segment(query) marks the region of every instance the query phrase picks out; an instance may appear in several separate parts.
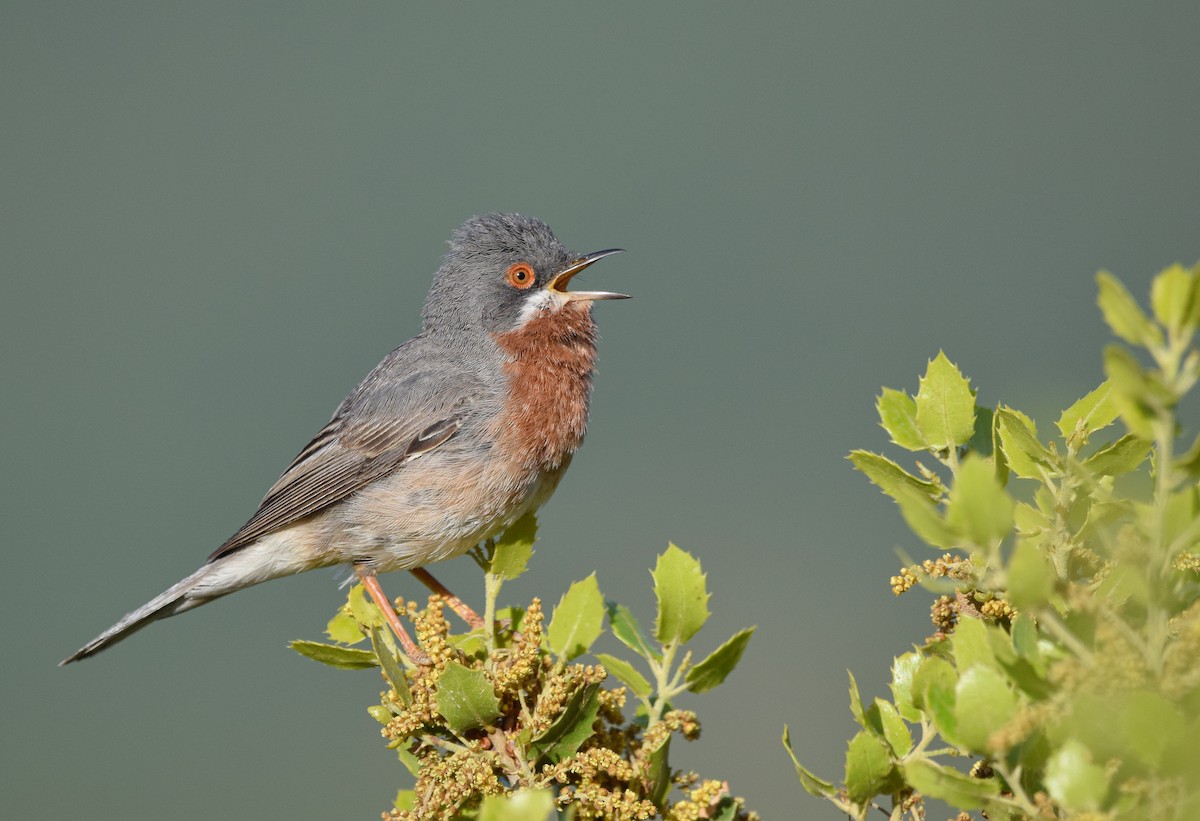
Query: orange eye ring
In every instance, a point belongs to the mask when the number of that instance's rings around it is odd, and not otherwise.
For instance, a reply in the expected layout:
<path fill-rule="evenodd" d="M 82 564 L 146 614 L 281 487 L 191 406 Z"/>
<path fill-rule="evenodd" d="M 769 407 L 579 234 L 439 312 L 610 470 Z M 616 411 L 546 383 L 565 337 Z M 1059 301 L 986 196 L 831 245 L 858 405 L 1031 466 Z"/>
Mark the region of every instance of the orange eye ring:
<path fill-rule="evenodd" d="M 536 281 L 536 275 L 531 265 L 525 262 L 519 262 L 512 265 L 507 269 L 505 277 L 508 284 L 516 289 L 523 290 L 530 288 Z"/>

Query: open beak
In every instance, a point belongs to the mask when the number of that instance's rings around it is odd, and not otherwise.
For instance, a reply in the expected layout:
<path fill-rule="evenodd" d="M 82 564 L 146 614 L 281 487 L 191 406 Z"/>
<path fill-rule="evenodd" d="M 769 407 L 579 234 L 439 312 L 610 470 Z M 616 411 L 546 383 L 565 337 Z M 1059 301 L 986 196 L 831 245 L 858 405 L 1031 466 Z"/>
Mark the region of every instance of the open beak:
<path fill-rule="evenodd" d="M 622 252 L 624 249 L 608 249 L 589 254 L 575 261 L 565 269 L 557 274 L 546 284 L 545 288 L 554 292 L 560 297 L 566 300 L 594 300 L 627 299 L 628 295 L 610 292 L 588 291 L 567 291 L 567 285 L 574 276 L 601 259 Z"/>

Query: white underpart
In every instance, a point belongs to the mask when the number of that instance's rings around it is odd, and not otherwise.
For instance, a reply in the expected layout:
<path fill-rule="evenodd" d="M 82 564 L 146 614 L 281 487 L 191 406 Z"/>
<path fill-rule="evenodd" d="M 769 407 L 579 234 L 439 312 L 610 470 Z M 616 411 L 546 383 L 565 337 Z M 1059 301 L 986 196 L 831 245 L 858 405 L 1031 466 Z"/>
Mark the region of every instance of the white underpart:
<path fill-rule="evenodd" d="M 297 549 L 295 528 L 287 528 L 270 534 L 205 567 L 208 571 L 189 593 L 189 598 L 197 598 L 221 595 L 272 579 L 295 574 L 311 568 L 313 563 L 305 550 Z"/>
<path fill-rule="evenodd" d="M 559 309 L 568 301 L 558 292 L 548 288 L 542 288 L 537 292 L 531 295 L 524 304 L 519 315 L 519 326 L 522 326 L 539 313 L 550 308 Z"/>

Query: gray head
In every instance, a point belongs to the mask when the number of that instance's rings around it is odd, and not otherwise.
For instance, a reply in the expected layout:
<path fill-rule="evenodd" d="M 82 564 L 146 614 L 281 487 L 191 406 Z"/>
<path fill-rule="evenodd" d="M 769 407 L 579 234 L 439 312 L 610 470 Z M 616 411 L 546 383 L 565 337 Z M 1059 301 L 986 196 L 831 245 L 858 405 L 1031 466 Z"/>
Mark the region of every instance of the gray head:
<path fill-rule="evenodd" d="M 618 251 L 614 249 L 583 255 L 572 252 L 560 243 L 546 224 L 536 219 L 516 214 L 493 213 L 471 218 L 456 230 L 450 241 L 450 249 L 436 275 L 422 313 L 425 333 L 446 330 L 481 330 L 491 333 L 501 333 L 515 329 L 541 312 L 560 310 L 569 303 L 584 300 L 626 298 L 621 293 L 568 291 L 567 284 L 573 276 L 599 259 Z"/>

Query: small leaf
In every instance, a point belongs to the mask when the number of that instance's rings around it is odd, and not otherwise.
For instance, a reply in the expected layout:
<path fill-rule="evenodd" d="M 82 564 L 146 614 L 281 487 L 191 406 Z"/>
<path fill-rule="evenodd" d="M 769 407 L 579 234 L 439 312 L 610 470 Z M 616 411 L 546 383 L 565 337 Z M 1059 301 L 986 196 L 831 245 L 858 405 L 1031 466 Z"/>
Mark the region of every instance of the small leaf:
<path fill-rule="evenodd" d="M 921 435 L 930 449 L 941 450 L 966 444 L 973 437 L 975 417 L 975 398 L 968 381 L 942 351 L 929 363 L 925 375 L 921 378 L 916 399 L 916 422 Z"/>
<path fill-rule="evenodd" d="M 905 392 L 883 387 L 881 395 L 877 398 L 876 407 L 880 417 L 881 425 L 888 433 L 895 444 L 912 451 L 928 450 L 929 446 L 918 429 L 916 416 L 917 408 L 915 400 Z"/>
<path fill-rule="evenodd" d="M 532 555 L 537 532 L 537 521 L 534 512 L 527 512 L 505 530 L 501 538 L 496 542 L 489 569 L 491 573 L 508 580 L 514 579 L 523 574 Z"/>
<path fill-rule="evenodd" d="M 702 572 L 699 561 L 671 543 L 666 552 L 660 555 L 652 574 L 655 584 L 654 590 L 658 604 L 655 632 L 656 639 L 664 646 L 674 642 L 686 642 L 702 627 L 710 614 L 707 605 L 710 595 L 706 589 L 705 576 Z"/>
<path fill-rule="evenodd" d="M 906 471 L 893 461 L 881 455 L 863 450 L 854 450 L 847 457 L 855 468 L 866 475 L 870 481 L 886 494 L 895 499 L 902 488 L 911 489 L 927 496 L 932 499 L 938 497 L 940 489 L 932 483 L 921 480 Z"/>
<path fill-rule="evenodd" d="M 346 607 L 354 618 L 362 627 L 367 628 L 374 626 L 383 627 L 386 623 L 382 612 L 374 602 L 368 598 L 364 587 L 360 584 L 356 584 L 350 590 L 347 597 Z"/>
<path fill-rule="evenodd" d="M 572 584 L 555 608 L 547 633 L 548 644 L 551 650 L 565 660 L 569 660 L 585 653 L 603 631 L 604 601 L 594 573 L 584 579 Z"/>
<path fill-rule="evenodd" d="M 915 534 L 932 546 L 946 548 L 955 546 L 960 539 L 954 529 L 949 526 L 938 511 L 936 503 L 927 496 L 906 487 L 898 487 L 894 497 L 906 523 Z"/>
<path fill-rule="evenodd" d="M 650 659 L 661 660 L 661 654 L 649 645 L 642 632 L 639 623 L 627 607 L 612 601 L 607 601 L 606 606 L 610 627 L 614 636 L 629 648 L 648 660 Z"/>
<path fill-rule="evenodd" d="M 994 412 L 991 408 L 976 404 L 976 418 L 974 432 L 971 439 L 966 446 L 967 451 L 985 457 L 992 457 L 994 453 L 993 429 L 994 425 Z"/>
<path fill-rule="evenodd" d="M 583 743 L 594 735 L 593 727 L 599 710 L 599 683 L 592 683 L 581 688 L 572 695 L 562 713 L 544 733 L 533 739 L 530 748 L 537 760 L 556 763 L 576 752 Z"/>
<path fill-rule="evenodd" d="M 947 767 L 940 766 L 926 758 L 916 758 L 901 765 L 907 783 L 921 794 L 944 802 L 956 808 L 964 810 L 983 809 L 989 805 L 990 799 L 998 795 L 999 786 L 994 778 L 976 779 Z"/>
<path fill-rule="evenodd" d="M 931 690 L 937 689 L 949 694 L 952 702 L 957 682 L 957 674 L 952 665 L 944 659 L 936 656 L 931 656 L 922 660 L 913 677 L 912 692 L 913 703 L 917 708 L 928 712 L 929 694 Z"/>
<path fill-rule="evenodd" d="M 1042 469 L 1051 464 L 1052 458 L 1050 454 L 1036 437 L 1036 429 L 1031 420 L 1024 414 L 1011 408 L 1002 407 L 997 410 L 997 429 L 1001 447 L 1004 453 L 1006 463 L 1013 473 L 1024 478 L 1042 479 Z"/>
<path fill-rule="evenodd" d="M 1085 811 L 1098 809 L 1107 792 L 1108 786 L 1103 767 L 1093 762 L 1090 752 L 1082 743 L 1075 739 L 1068 739 L 1047 761 L 1044 783 L 1051 797 L 1068 810 Z"/>
<path fill-rule="evenodd" d="M 1166 763 L 1167 753 L 1173 746 L 1185 744 L 1190 746 L 1184 716 L 1176 706 L 1159 694 L 1151 691 L 1136 691 L 1130 694 L 1120 715 L 1120 725 L 1124 732 L 1128 747 L 1152 772 L 1158 770 Z"/>
<path fill-rule="evenodd" d="M 975 618 L 961 618 L 955 628 L 952 638 L 955 662 L 960 674 L 976 664 L 981 664 L 995 668 L 996 662 L 987 634 L 988 628 L 982 620 Z"/>
<path fill-rule="evenodd" d="M 907 754 L 912 748 L 912 736 L 905 722 L 893 704 L 877 697 L 873 705 L 880 721 L 880 729 L 884 739 L 890 747 L 895 756 L 901 757 Z"/>
<path fill-rule="evenodd" d="M 857 723 L 865 729 L 868 725 L 865 715 L 864 705 L 858 688 L 856 680 L 852 672 L 848 670 L 849 685 L 850 707 L 851 712 Z"/>
<path fill-rule="evenodd" d="M 1163 342 L 1161 332 L 1153 324 L 1121 282 L 1108 272 L 1103 271 L 1098 273 L 1096 278 L 1099 289 L 1098 304 L 1106 321 L 1115 335 L 1131 344 L 1147 347 L 1161 346 Z"/>
<path fill-rule="evenodd" d="M 1117 418 L 1117 409 L 1110 397 L 1112 387 L 1110 382 L 1106 381 L 1063 411 L 1056 425 L 1064 439 L 1069 439 L 1075 434 L 1078 427 L 1082 427 L 1084 434 L 1084 443 L 1089 435 L 1111 424 Z"/>
<path fill-rule="evenodd" d="M 649 755 L 642 779 L 646 789 L 646 797 L 657 807 L 662 808 L 671 787 L 671 769 L 669 765 L 669 755 L 671 736 L 666 734 L 662 743 Z"/>
<path fill-rule="evenodd" d="M 609 673 L 625 684 L 634 695 L 640 698 L 648 698 L 653 691 L 652 686 L 633 665 L 623 659 L 598 652 L 595 656 Z"/>
<path fill-rule="evenodd" d="M 865 731 L 860 731 L 850 742 L 847 750 L 845 780 L 846 788 L 851 801 L 860 805 L 886 789 L 894 769 L 889 751 L 882 740 Z"/>
<path fill-rule="evenodd" d="M 476 821 L 544 821 L 554 816 L 555 804 L 552 791 L 544 790 L 519 789 L 510 795 L 489 795 L 483 798 Z"/>
<path fill-rule="evenodd" d="M 372 652 L 365 650 L 304 640 L 291 641 L 289 646 L 303 656 L 330 666 L 342 669 L 366 669 L 378 666 L 378 661 Z"/>
<path fill-rule="evenodd" d="M 487 726 L 499 716 L 500 704 L 495 695 L 493 685 L 482 670 L 470 669 L 455 661 L 450 661 L 438 680 L 436 691 L 438 710 L 450 730 L 460 736 L 468 731 Z"/>
<path fill-rule="evenodd" d="M 416 795 L 415 790 L 407 789 L 401 789 L 398 792 L 394 802 L 395 809 L 405 811 L 412 810 L 416 805 Z M 413 773 L 414 777 L 417 774 Z"/>
<path fill-rule="evenodd" d="M 1193 273 L 1178 263 L 1160 272 L 1153 280 L 1151 286 L 1151 305 L 1155 316 L 1162 325 L 1174 332 L 1182 332 L 1185 328 L 1194 329 L 1200 320 L 1197 314 L 1198 304 L 1196 290 L 1196 279 Z"/>
<path fill-rule="evenodd" d="M 410 705 L 412 701 L 410 689 L 402 667 L 385 640 L 383 632 L 377 627 L 372 627 L 371 632 L 372 647 L 380 665 L 385 678 L 405 705 Z"/>
<path fill-rule="evenodd" d="M 687 689 L 695 693 L 701 693 L 712 689 L 721 684 L 738 663 L 755 629 L 752 627 L 738 632 L 702 661 L 690 669 L 686 675 Z"/>
<path fill-rule="evenodd" d="M 799 762 L 794 753 L 791 745 L 789 727 L 785 725 L 782 739 L 783 745 L 787 751 L 795 767 L 800 782 L 804 790 L 815 797 L 826 798 L 836 795 L 837 791 L 833 784 L 816 776 Z"/>
<path fill-rule="evenodd" d="M 1113 386 L 1112 399 L 1118 409 L 1121 418 L 1131 433 L 1151 441 L 1154 437 L 1153 423 L 1156 414 L 1152 402 L 1170 399 L 1142 368 L 1136 359 L 1127 349 L 1114 345 L 1108 345 L 1104 351 L 1104 366 L 1106 374 Z"/>
<path fill-rule="evenodd" d="M 890 688 L 896 708 L 901 716 L 912 722 L 919 722 L 921 718 L 920 711 L 914 706 L 912 690 L 913 684 L 913 677 L 922 662 L 922 658 L 918 652 L 908 652 L 894 659 L 891 667 L 892 677 Z"/>
<path fill-rule="evenodd" d="M 994 477 L 994 468 L 984 458 L 970 453 L 960 465 L 947 508 L 946 522 L 973 544 L 986 547 L 1004 538 L 1012 531 L 1014 502 Z"/>
<path fill-rule="evenodd" d="M 1018 697 L 1009 687 L 1004 676 L 993 668 L 976 664 L 960 675 L 956 691 L 956 722 L 958 739 L 964 745 L 976 752 L 988 752 L 988 739 L 1015 715 L 1018 705 Z"/>
<path fill-rule="evenodd" d="M 414 778 L 419 776 L 420 772 L 420 760 L 409 750 L 407 745 L 402 745 L 397 748 L 398 759 L 406 769 Z"/>
<path fill-rule="evenodd" d="M 331 640 L 342 644 L 351 645 L 361 641 L 366 638 L 357 621 L 346 609 L 340 609 L 327 624 L 326 634 Z"/>
<path fill-rule="evenodd" d="M 1095 476 L 1116 476 L 1136 470 L 1146 460 L 1152 446 L 1150 441 L 1127 434 L 1116 441 L 1102 448 L 1083 462 L 1084 467 Z"/>
<path fill-rule="evenodd" d="M 1013 605 L 1022 610 L 1028 609 L 1035 610 L 1045 604 L 1052 595 L 1056 579 L 1056 574 L 1036 542 L 1023 538 L 1017 540 L 1008 568 L 1009 598 Z"/>

